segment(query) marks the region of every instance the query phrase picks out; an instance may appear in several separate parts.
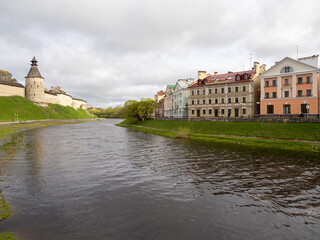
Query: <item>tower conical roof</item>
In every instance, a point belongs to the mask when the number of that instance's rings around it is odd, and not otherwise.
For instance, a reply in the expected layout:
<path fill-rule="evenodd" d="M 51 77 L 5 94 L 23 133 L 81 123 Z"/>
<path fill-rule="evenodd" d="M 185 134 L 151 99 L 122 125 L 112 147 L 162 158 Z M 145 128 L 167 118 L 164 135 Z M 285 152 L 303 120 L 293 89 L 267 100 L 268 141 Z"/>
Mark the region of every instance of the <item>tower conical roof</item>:
<path fill-rule="evenodd" d="M 25 77 L 28 78 L 35 78 L 35 77 L 39 78 L 43 78 L 40 73 L 37 67 L 37 62 L 38 62 L 34 56 L 32 60 L 31 59 L 32 64 L 31 62 L 31 67 L 27 76 Z"/>

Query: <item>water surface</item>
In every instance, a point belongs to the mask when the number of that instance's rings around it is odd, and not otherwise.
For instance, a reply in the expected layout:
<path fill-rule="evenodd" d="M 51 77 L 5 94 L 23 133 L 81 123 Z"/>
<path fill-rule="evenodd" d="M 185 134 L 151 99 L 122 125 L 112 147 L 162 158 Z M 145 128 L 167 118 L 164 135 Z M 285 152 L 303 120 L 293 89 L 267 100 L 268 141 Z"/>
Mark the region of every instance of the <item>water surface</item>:
<path fill-rule="evenodd" d="M 20 240 L 28 239 L 320 239 L 320 162 L 317 156 L 281 151 L 247 148 L 236 145 L 211 144 L 178 139 L 172 139 L 114 126 L 119 120 L 108 120 L 99 122 L 55 126 L 16 134 L 11 142 L 0 147 L 0 186 L 14 213 L 10 218 L 0 223 L 0 232 L 13 231 Z"/>

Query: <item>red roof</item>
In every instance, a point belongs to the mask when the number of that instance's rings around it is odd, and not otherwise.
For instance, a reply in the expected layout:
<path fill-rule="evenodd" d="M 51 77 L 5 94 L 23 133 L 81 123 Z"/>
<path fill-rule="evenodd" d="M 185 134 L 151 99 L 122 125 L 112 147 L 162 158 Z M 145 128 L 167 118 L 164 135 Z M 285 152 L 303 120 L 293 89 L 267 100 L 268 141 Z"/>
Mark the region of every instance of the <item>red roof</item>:
<path fill-rule="evenodd" d="M 208 84 L 206 83 L 213 83 L 219 84 L 220 81 L 222 83 L 220 84 L 225 84 L 226 79 L 227 81 L 227 83 L 244 82 L 250 81 L 254 76 L 255 75 L 255 71 L 253 70 L 245 70 L 247 71 L 234 72 L 230 72 L 223 74 L 211 75 L 202 80 L 198 79 L 195 83 L 197 84 L 189 85 L 189 88 L 196 87 L 200 87 L 206 85 Z M 236 79 L 238 75 L 240 79 L 238 80 L 236 80 Z M 245 74 L 247 75 L 247 79 L 245 79 Z"/>

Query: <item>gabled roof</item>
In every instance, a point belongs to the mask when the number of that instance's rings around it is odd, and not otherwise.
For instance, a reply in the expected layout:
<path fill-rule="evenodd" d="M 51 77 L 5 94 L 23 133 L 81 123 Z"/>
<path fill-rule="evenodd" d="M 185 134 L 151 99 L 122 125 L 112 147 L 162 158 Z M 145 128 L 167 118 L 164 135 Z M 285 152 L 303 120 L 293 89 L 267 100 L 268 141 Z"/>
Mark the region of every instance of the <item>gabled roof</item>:
<path fill-rule="evenodd" d="M 188 86 L 194 82 L 194 79 L 190 78 L 186 79 L 180 79 L 177 81 L 175 89 L 179 84 L 181 88 L 184 89 L 188 87 Z"/>
<path fill-rule="evenodd" d="M 318 68 L 291 58 L 290 57 L 286 57 L 280 61 L 275 63 L 275 65 L 274 65 L 266 71 L 259 75 L 262 77 L 270 75 L 273 75 L 280 74 L 280 72 L 282 68 L 282 66 L 289 65 L 291 64 L 284 64 L 285 62 L 290 63 L 290 62 L 295 65 L 297 66 L 301 66 L 301 67 L 306 69 L 307 70 L 309 69 L 310 71 L 315 70 L 316 70 L 320 71 L 320 69 Z M 294 72 L 299 72 L 296 68 L 294 68 Z M 291 74 L 289 73 L 284 73 L 287 74 Z"/>
<path fill-rule="evenodd" d="M 211 75 L 201 80 L 202 79 L 198 79 L 194 84 L 190 84 L 188 88 L 196 87 L 200 87 L 211 83 L 220 84 L 240 82 L 247 82 L 251 80 L 255 75 L 256 74 L 254 70 L 245 70 L 247 71 L 232 72 L 224 73 L 226 74 L 221 74 Z M 236 80 L 237 75 L 238 75 L 242 78 L 240 80 Z M 245 79 L 242 77 L 246 74 L 247 75 L 247 79 Z"/>
<path fill-rule="evenodd" d="M 174 91 L 175 85 L 167 85 L 167 88 L 173 89 Z"/>

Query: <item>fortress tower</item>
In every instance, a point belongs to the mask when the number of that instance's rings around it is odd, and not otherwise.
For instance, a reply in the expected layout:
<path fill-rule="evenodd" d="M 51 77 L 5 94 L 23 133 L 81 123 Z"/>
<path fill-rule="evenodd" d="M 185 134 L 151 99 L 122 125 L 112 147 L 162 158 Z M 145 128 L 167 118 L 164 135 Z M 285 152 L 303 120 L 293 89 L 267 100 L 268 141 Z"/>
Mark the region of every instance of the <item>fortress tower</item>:
<path fill-rule="evenodd" d="M 46 105 L 44 102 L 44 91 L 43 78 L 40 73 L 37 67 L 37 61 L 35 57 L 30 61 L 32 62 L 31 67 L 28 74 L 25 78 L 25 98 L 39 105 Z"/>

